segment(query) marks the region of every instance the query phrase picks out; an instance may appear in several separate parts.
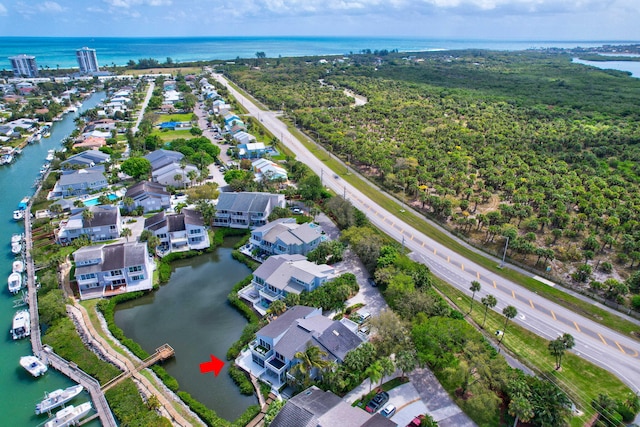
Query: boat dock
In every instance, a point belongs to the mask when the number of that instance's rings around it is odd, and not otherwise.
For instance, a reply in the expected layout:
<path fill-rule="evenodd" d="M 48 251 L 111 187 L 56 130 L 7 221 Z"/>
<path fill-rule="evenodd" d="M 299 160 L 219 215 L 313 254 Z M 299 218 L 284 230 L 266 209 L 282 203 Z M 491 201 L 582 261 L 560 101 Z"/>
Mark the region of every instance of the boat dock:
<path fill-rule="evenodd" d="M 25 212 L 25 260 L 27 276 L 28 302 L 31 319 L 31 341 L 33 354 L 37 356 L 44 362 L 83 386 L 90 393 L 93 403 L 93 408 L 97 412 L 95 416 L 99 418 L 104 427 L 116 427 L 117 423 L 111 411 L 98 381 L 77 367 L 75 363 L 67 361 L 58 355 L 49 347 L 42 344 L 38 313 L 37 292 L 35 280 L 35 270 L 31 252 L 33 245 L 31 230 L 31 200 Z"/>
<path fill-rule="evenodd" d="M 174 349 L 169 344 L 165 344 L 156 349 L 155 353 L 143 360 L 140 365 L 136 366 L 134 370 L 127 370 L 106 383 L 102 387 L 103 393 L 107 391 L 118 384 L 122 381 L 132 376 L 134 372 L 138 372 L 160 361 L 173 357 L 175 353 Z"/>

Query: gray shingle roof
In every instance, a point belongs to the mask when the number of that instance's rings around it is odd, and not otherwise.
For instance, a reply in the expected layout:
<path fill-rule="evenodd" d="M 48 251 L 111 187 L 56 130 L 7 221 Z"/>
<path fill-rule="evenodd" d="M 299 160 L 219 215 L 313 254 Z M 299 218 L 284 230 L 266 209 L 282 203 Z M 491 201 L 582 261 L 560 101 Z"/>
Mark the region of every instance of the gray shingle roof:
<path fill-rule="evenodd" d="M 138 242 L 132 242 L 130 243 L 118 243 L 107 245 L 95 245 L 82 248 L 74 252 L 74 261 L 77 263 L 86 260 L 101 258 L 103 263 L 97 264 L 85 266 L 77 266 L 75 274 L 77 275 L 101 271 L 107 271 L 141 265 L 145 264 L 146 244 Z"/>
<path fill-rule="evenodd" d="M 60 176 L 59 183 L 60 186 L 79 184 L 86 183 L 90 183 L 102 181 L 106 181 L 104 173 L 104 166 L 97 166 L 90 168 L 86 169 L 82 169 L 68 173 L 64 173 Z"/>
<path fill-rule="evenodd" d="M 165 218 L 167 222 L 169 232 L 183 231 L 186 230 L 184 216 L 183 214 L 176 214 L 174 215 L 169 215 Z"/>
<path fill-rule="evenodd" d="M 168 196 L 170 193 L 166 191 L 165 187 L 160 184 L 148 181 L 143 181 L 136 184 L 131 187 L 126 191 L 125 196 L 134 199 L 139 196 L 145 194 L 151 194 L 163 196 Z"/>
<path fill-rule="evenodd" d="M 288 329 L 289 329 L 295 320 L 306 317 L 317 309 L 304 306 L 293 306 L 284 313 L 257 332 L 257 334 L 272 338 L 276 338 Z"/>
<path fill-rule="evenodd" d="M 110 159 L 110 155 L 109 155 L 98 150 L 86 150 L 86 151 L 70 156 L 68 159 L 61 163 L 63 165 L 72 165 L 76 164 L 81 165 L 89 165 L 92 163 L 96 164 L 105 162 Z"/>
<path fill-rule="evenodd" d="M 82 219 L 83 228 L 104 226 L 111 225 L 116 225 L 118 222 L 118 209 L 116 206 L 106 205 L 98 205 L 85 208 L 93 212 L 93 219 L 90 221 L 86 221 L 83 216 L 82 211 L 74 215 L 69 219 L 76 217 Z"/>
<path fill-rule="evenodd" d="M 152 152 L 144 156 L 150 162 L 152 166 L 152 170 L 154 171 L 166 165 L 177 161 L 179 162 L 184 156 L 183 154 L 178 152 L 169 150 L 160 149 Z"/>
<path fill-rule="evenodd" d="M 190 209 L 183 209 L 181 213 L 184 217 L 184 223 L 187 224 L 197 226 L 204 226 L 204 222 L 203 218 L 201 214 L 198 210 Z"/>
<path fill-rule="evenodd" d="M 162 211 L 150 217 L 145 219 L 144 226 L 145 229 L 150 229 L 152 232 L 162 227 L 166 224 L 164 211 Z"/>
<path fill-rule="evenodd" d="M 333 321 L 330 327 L 326 329 L 318 336 L 314 338 L 333 355 L 342 362 L 347 353 L 357 348 L 362 343 L 361 339 L 344 325 L 338 321 Z"/>
<path fill-rule="evenodd" d="M 224 192 L 219 195 L 217 206 L 217 210 L 222 211 L 244 212 L 261 213 L 265 211 L 271 202 L 275 206 L 275 201 L 280 196 L 276 194 L 253 192 L 241 192 L 237 193 L 231 192 Z"/>

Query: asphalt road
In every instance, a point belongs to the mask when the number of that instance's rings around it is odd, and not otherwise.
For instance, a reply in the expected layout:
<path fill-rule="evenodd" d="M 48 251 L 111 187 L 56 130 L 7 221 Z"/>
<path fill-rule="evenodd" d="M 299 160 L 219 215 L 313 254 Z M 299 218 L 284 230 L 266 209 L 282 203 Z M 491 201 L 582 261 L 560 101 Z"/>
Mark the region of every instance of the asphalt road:
<path fill-rule="evenodd" d="M 547 339 L 554 339 L 564 333 L 570 333 L 575 339 L 576 344 L 572 352 L 608 370 L 617 376 L 635 391 L 640 393 L 640 343 L 548 300 L 475 264 L 431 239 L 403 222 L 401 218 L 413 214 L 406 212 L 399 204 L 396 212 L 388 212 L 328 169 L 295 138 L 289 132 L 286 125 L 280 121 L 276 112 L 260 110 L 254 103 L 231 87 L 223 76 L 213 75 L 217 80 L 226 85 L 232 95 L 254 116 L 259 118 L 265 126 L 295 153 L 298 160 L 308 165 L 314 172 L 323 178 L 323 184 L 339 194 L 343 194 L 359 209 L 366 213 L 372 223 L 410 249 L 412 258 L 424 263 L 439 277 L 469 294 L 470 281 L 478 280 L 483 287 L 474 298 L 479 302 L 482 296 L 491 293 L 499 300 L 495 310 L 500 313 L 505 306 L 512 305 L 517 308 L 518 314 L 514 322 Z M 583 393 L 579 390 L 573 390 L 579 396 Z M 571 389 L 571 383 L 564 386 Z M 558 377 L 563 378 L 560 371 Z"/>

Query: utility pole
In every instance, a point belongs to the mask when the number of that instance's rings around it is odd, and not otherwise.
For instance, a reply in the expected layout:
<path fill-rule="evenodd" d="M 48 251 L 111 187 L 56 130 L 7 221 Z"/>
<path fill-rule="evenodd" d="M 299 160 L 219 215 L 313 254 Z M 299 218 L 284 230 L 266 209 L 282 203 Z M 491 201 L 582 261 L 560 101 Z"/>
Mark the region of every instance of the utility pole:
<path fill-rule="evenodd" d="M 505 264 L 505 260 L 509 242 L 509 236 L 506 237 L 506 242 L 502 259 L 501 263 L 499 267 L 500 268 L 504 268 Z"/>
<path fill-rule="evenodd" d="M 343 197 L 346 201 L 346 185 L 344 185 L 343 188 Z"/>
<path fill-rule="evenodd" d="M 325 170 L 321 169 L 321 185 L 323 185 L 323 177 L 324 171 Z"/>

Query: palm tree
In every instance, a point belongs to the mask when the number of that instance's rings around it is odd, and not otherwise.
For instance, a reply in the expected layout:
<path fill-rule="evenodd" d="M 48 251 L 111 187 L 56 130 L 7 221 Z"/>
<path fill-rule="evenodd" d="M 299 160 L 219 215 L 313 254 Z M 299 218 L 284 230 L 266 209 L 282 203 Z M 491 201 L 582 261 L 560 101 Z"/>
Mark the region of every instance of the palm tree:
<path fill-rule="evenodd" d="M 505 324 L 502 335 L 501 336 L 498 345 L 499 347 L 505 335 L 509 320 L 513 318 L 517 315 L 517 309 L 513 306 L 509 305 L 503 309 L 503 314 L 505 317 Z"/>
<path fill-rule="evenodd" d="M 513 398 L 512 398 L 509 404 L 508 409 L 509 414 L 515 417 L 513 427 L 517 427 L 519 421 L 528 422 L 534 415 L 534 409 L 532 404 L 525 396 L 519 395 Z"/>
<path fill-rule="evenodd" d="M 183 181 L 183 176 L 180 174 L 175 174 L 173 177 L 174 181 L 181 182 Z"/>
<path fill-rule="evenodd" d="M 88 223 L 88 227 L 90 230 L 91 236 L 91 240 L 93 240 L 93 231 L 91 227 L 91 223 L 94 218 L 94 213 L 88 208 L 86 208 L 83 212 L 82 214 L 83 220 L 87 222 Z"/>
<path fill-rule="evenodd" d="M 488 311 L 489 308 L 494 308 L 497 304 L 497 300 L 493 295 L 489 294 L 486 296 L 481 298 L 481 302 L 485 307 L 485 311 L 482 326 L 483 330 L 485 324 Z"/>
<path fill-rule="evenodd" d="M 275 315 L 279 315 L 283 313 L 287 310 L 287 307 L 283 300 L 277 300 L 273 301 L 269 307 L 268 312 Z"/>
<path fill-rule="evenodd" d="M 476 292 L 480 291 L 481 287 L 481 285 L 479 281 L 475 280 L 471 282 L 470 290 L 472 291 L 472 298 L 470 306 L 469 314 L 472 312 L 475 295 Z"/>
<path fill-rule="evenodd" d="M 193 181 L 199 176 L 198 172 L 194 170 L 190 170 L 187 174 L 188 179 L 189 177 L 190 185 L 193 185 Z"/>
<path fill-rule="evenodd" d="M 561 364 L 562 358 L 566 350 L 570 349 L 574 347 L 575 343 L 573 336 L 565 332 L 563 335 L 549 342 L 548 348 L 551 354 L 555 357 L 556 361 L 556 370 L 559 370 L 561 368 Z"/>
<path fill-rule="evenodd" d="M 127 209 L 127 211 L 131 212 L 131 207 L 134 206 L 135 202 L 131 197 L 124 197 L 123 200 L 123 204 Z"/>
<path fill-rule="evenodd" d="M 132 237 L 132 230 L 129 228 L 125 228 L 127 227 L 123 228 L 121 232 L 120 237 L 126 237 L 128 243 L 129 241 L 128 239 L 131 235 Z"/>
<path fill-rule="evenodd" d="M 300 361 L 290 369 L 294 372 L 294 375 L 299 374 L 303 376 L 303 386 L 308 386 L 311 380 L 311 376 L 314 369 L 321 370 L 329 366 L 330 362 L 324 359 L 328 354 L 320 349 L 320 348 L 309 343 L 305 351 L 299 351 L 294 354 L 294 358 Z"/>
<path fill-rule="evenodd" d="M 374 383 L 376 383 L 382 379 L 383 375 L 383 369 L 382 365 L 379 360 L 368 366 L 364 372 L 365 376 L 370 379 L 370 392 L 372 391 L 372 387 Z"/>

